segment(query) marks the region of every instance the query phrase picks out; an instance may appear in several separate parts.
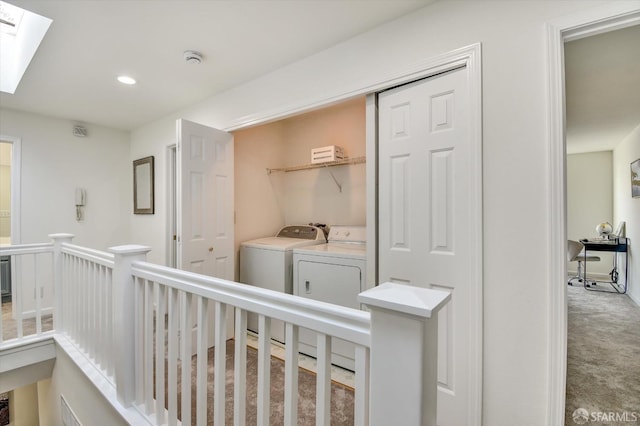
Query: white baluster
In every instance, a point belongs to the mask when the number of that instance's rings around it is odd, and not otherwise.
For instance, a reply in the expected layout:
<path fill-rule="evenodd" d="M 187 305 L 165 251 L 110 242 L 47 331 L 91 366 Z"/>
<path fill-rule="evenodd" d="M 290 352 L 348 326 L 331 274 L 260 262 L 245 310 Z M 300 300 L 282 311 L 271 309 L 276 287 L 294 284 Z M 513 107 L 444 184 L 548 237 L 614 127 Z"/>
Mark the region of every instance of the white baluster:
<path fill-rule="evenodd" d="M 150 414 L 154 411 L 153 396 L 153 391 L 154 372 L 153 368 L 154 362 L 154 319 L 155 311 L 154 307 L 155 293 L 155 284 L 147 280 L 144 280 L 144 368 L 144 395 L 145 413 Z"/>
<path fill-rule="evenodd" d="M 244 426 L 246 422 L 246 397 L 245 393 L 247 357 L 247 313 L 245 310 L 235 307 L 235 330 L 234 383 L 234 426 Z"/>
<path fill-rule="evenodd" d="M 258 369 L 257 392 L 257 426 L 269 426 L 270 422 L 270 374 L 271 348 L 270 344 L 271 328 L 271 319 L 263 315 L 259 315 L 259 324 L 258 328 L 259 332 L 258 341 Z"/>
<path fill-rule="evenodd" d="M 168 358 L 168 384 L 167 388 L 168 402 L 168 424 L 171 426 L 176 426 L 178 417 L 177 414 L 177 373 L 178 351 L 178 291 L 172 288 L 168 288 L 168 338 L 167 342 Z"/>
<path fill-rule="evenodd" d="M 182 399 L 181 403 L 182 425 L 191 425 L 191 388 L 192 384 L 191 380 L 192 366 L 191 360 L 192 342 L 191 310 L 192 304 L 192 293 L 182 292 L 180 311 L 181 315 L 180 332 L 180 339 L 181 375 L 181 389 Z"/>
<path fill-rule="evenodd" d="M 166 288 L 163 284 L 155 283 L 156 303 L 155 334 L 155 409 L 157 424 L 163 425 L 165 421 L 165 411 L 164 407 L 165 395 L 165 340 Z"/>
<path fill-rule="evenodd" d="M 330 415 L 331 397 L 331 336 L 317 332 L 317 366 L 316 389 L 316 426 L 329 426 L 331 417 Z"/>
<path fill-rule="evenodd" d="M 197 379 L 196 391 L 197 409 L 197 426 L 203 426 L 207 424 L 207 372 L 208 350 L 208 323 L 207 318 L 208 304 L 208 300 L 198 296 L 196 300 L 197 308 Z"/>
<path fill-rule="evenodd" d="M 215 323 L 214 374 L 214 424 L 225 424 L 226 380 L 226 320 L 227 304 L 215 301 Z"/>
<path fill-rule="evenodd" d="M 369 409 L 370 387 L 370 349 L 366 347 L 356 345 L 355 350 L 355 376 L 354 405 L 354 425 L 369 425 Z"/>
<path fill-rule="evenodd" d="M 285 385 L 284 396 L 284 426 L 293 426 L 297 425 L 298 385 L 298 344 L 299 330 L 298 326 L 290 323 L 286 323 L 285 328 L 285 338 L 286 342 L 285 349 Z"/>

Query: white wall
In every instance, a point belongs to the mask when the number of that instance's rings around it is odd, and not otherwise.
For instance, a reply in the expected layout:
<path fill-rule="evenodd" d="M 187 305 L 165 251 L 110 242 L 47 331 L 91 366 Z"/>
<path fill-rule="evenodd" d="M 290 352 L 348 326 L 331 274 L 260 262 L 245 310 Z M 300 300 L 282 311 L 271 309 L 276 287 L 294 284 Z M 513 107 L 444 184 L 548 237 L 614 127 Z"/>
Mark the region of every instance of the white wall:
<path fill-rule="evenodd" d="M 618 144 L 613 153 L 614 173 L 614 219 L 616 224 L 621 221 L 626 221 L 626 236 L 630 239 L 629 258 L 628 295 L 640 306 L 640 198 L 631 198 L 630 163 L 640 158 L 640 124 L 625 139 Z"/>
<path fill-rule="evenodd" d="M 310 164 L 310 149 L 328 145 L 340 145 L 348 157 L 365 156 L 365 110 L 364 97 L 347 102 L 263 125 L 240 130 L 234 132 L 235 150 L 235 198 L 236 220 L 235 231 L 237 252 L 241 242 L 274 234 L 283 226 L 289 224 L 323 223 L 328 224 L 365 224 L 366 204 L 366 185 L 364 164 L 334 167 L 330 170 L 342 186 L 341 193 L 326 169 L 315 169 L 284 173 L 279 171 L 267 174 L 266 169 Z"/>
<path fill-rule="evenodd" d="M 76 234 L 75 243 L 99 249 L 128 242 L 129 216 L 132 211 L 132 175 L 129 150 L 129 138 L 127 133 L 97 126 L 88 126 L 88 138 L 79 138 L 72 135 L 73 122 L 10 110 L 0 109 L 0 134 L 21 138 L 21 243 L 49 242 L 48 234 L 62 232 Z M 85 188 L 87 192 L 84 221 L 76 222 L 75 201 L 75 187 Z"/>
<path fill-rule="evenodd" d="M 583 238 L 594 238 L 599 236 L 595 231 L 596 225 L 602 222 L 610 222 L 615 230 L 616 225 L 613 220 L 613 153 L 608 151 L 567 155 L 567 238 L 578 241 Z M 588 272 L 598 274 L 603 279 L 608 279 L 608 274 L 612 267 L 612 254 L 604 252 L 589 253 L 601 257 L 601 262 L 588 262 Z M 569 264 L 569 270 L 575 274 L 577 263 Z"/>
<path fill-rule="evenodd" d="M 11 424 L 14 426 L 32 426 L 39 425 L 39 413 L 37 409 L 38 405 L 38 388 L 37 383 L 33 383 L 13 390 L 10 395 L 10 410 Z"/>
<path fill-rule="evenodd" d="M 358 164 L 327 169 L 321 168 L 295 172 L 290 172 L 285 175 L 285 195 L 286 199 L 285 222 L 289 224 L 314 222 L 332 225 L 366 225 L 366 187 L 365 164 Z M 365 98 L 358 99 L 289 119 L 284 121 L 284 136 L 286 147 L 286 166 L 310 164 L 312 148 L 333 145 L 341 146 L 347 156 L 352 158 L 364 156 L 366 148 L 365 139 Z M 330 172 L 342 187 L 342 193 L 330 175 Z"/>
<path fill-rule="evenodd" d="M 56 360 L 51 379 L 38 382 L 38 395 L 40 415 L 40 426 L 54 426 L 62 424 L 61 417 L 61 395 L 63 395 L 70 408 L 75 414 L 82 425 L 124 425 L 128 424 L 104 398 L 94 385 L 74 363 L 62 348 L 56 347 Z"/>
<path fill-rule="evenodd" d="M 484 342 L 483 423 L 490 425 L 539 425 L 547 423 L 548 357 L 548 279 L 547 268 L 549 187 L 548 183 L 547 76 L 545 22 L 605 3 L 600 1 L 535 2 L 458 1 L 437 3 L 215 97 L 191 108 L 136 130 L 132 135 L 133 149 L 140 153 L 161 155 L 168 140 L 173 140 L 174 119 L 179 116 L 219 128 L 231 128 L 253 119 L 331 100 L 345 93 L 361 93 L 362 88 L 376 83 L 411 66 L 443 53 L 478 42 L 482 43 L 483 130 Z M 133 225 L 134 240 L 148 238 L 161 250 L 164 239 L 162 214 Z"/>

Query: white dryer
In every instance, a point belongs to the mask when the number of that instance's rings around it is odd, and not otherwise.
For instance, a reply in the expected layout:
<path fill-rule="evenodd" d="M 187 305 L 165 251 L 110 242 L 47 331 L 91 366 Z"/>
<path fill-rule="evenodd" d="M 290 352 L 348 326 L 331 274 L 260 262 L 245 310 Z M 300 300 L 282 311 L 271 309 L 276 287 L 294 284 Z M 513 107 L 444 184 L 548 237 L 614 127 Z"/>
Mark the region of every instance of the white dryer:
<path fill-rule="evenodd" d="M 293 293 L 298 296 L 348 307 L 360 310 L 360 305 L 356 296 L 365 289 L 366 277 L 366 226 L 332 226 L 328 236 L 328 243 L 324 245 L 298 248 L 293 250 Z M 348 369 L 354 370 L 354 346 L 339 339 L 332 339 L 332 363 Z M 316 334 L 308 330 L 300 329 L 300 352 L 316 357 Z"/>
<path fill-rule="evenodd" d="M 325 235 L 322 229 L 314 226 L 300 225 L 284 226 L 274 237 L 266 237 L 241 243 L 239 260 L 240 270 L 240 282 L 280 292 L 292 294 L 293 290 L 292 277 L 292 261 L 294 248 L 317 245 L 326 243 Z M 284 322 L 273 320 L 271 326 L 271 338 L 284 343 Z M 249 313 L 248 318 L 248 329 L 258 333 L 258 322 L 257 315 Z"/>

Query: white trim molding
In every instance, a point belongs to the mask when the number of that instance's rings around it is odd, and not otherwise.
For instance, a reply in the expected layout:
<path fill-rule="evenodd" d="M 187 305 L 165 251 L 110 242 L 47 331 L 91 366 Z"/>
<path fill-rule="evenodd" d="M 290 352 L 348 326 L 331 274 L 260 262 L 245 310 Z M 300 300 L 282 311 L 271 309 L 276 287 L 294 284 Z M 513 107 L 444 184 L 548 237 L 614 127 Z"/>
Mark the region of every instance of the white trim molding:
<path fill-rule="evenodd" d="M 549 180 L 548 231 L 549 239 L 548 262 L 549 267 L 548 286 L 548 360 L 548 425 L 563 425 L 565 416 L 567 337 L 567 290 L 564 284 L 567 276 L 566 257 L 566 173 L 564 51 L 565 42 L 627 27 L 640 24 L 640 0 L 630 1 L 610 2 L 605 5 L 547 23 L 548 109 L 548 125 L 549 143 L 548 148 Z"/>
<path fill-rule="evenodd" d="M 367 96 L 367 223 L 368 241 L 376 241 L 370 236 L 377 231 L 377 183 L 376 153 L 377 147 L 375 121 L 370 120 L 377 115 L 375 98 L 375 94 L 393 87 L 459 68 L 467 68 L 470 108 L 471 173 L 475 176 L 476 189 L 470 196 L 470 204 L 473 211 L 474 223 L 474 234 L 470 236 L 472 257 L 470 266 L 473 279 L 470 283 L 470 314 L 471 323 L 469 339 L 469 364 L 470 368 L 469 385 L 468 425 L 482 425 L 483 351 L 483 280 L 482 153 L 482 90 L 481 43 L 476 43 L 408 65 L 402 66 L 392 71 L 378 72 L 374 70 L 369 78 L 357 81 L 347 87 L 342 87 L 318 97 L 283 105 L 276 108 L 241 117 L 222 127 L 226 131 L 232 131 L 277 120 L 330 105 L 360 96 Z M 367 262 L 375 262 L 377 247 L 372 251 L 368 249 Z M 371 268 L 368 263 L 367 275 L 372 277 Z"/>
<path fill-rule="evenodd" d="M 12 144 L 11 175 L 11 223 L 10 227 L 11 237 L 11 243 L 15 245 L 21 243 L 21 158 L 21 139 L 17 137 L 5 135 L 0 135 L 0 141 Z"/>

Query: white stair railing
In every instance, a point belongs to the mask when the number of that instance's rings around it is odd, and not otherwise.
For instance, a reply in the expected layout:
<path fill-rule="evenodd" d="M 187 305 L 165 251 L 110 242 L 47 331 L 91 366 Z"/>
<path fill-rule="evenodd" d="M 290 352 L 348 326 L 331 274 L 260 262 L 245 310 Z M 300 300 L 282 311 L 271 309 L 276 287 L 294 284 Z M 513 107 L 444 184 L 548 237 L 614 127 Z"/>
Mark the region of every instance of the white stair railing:
<path fill-rule="evenodd" d="M 437 383 L 437 312 L 449 299 L 449 293 L 390 283 L 386 283 L 359 294 L 359 300 L 368 310 L 361 311 L 148 263 L 145 259 L 149 248 L 142 246 L 118 246 L 105 253 L 72 245 L 69 234 L 54 234 L 52 244 L 28 248 L 52 252 L 54 285 L 56 290 L 54 332 L 65 336 L 109 381 L 114 390 L 111 402 L 115 406 L 138 410 L 150 424 L 206 424 L 208 408 L 213 404 L 214 424 L 225 424 L 225 362 L 214 362 L 213 401 L 207 395 L 208 349 L 213 346 L 215 360 L 226 360 L 227 338 L 234 337 L 234 383 L 246 383 L 247 313 L 258 315 L 257 425 L 268 425 L 270 418 L 270 325 L 272 320 L 284 321 L 286 327 L 284 425 L 298 424 L 298 334 L 301 327 L 317 332 L 316 425 L 330 425 L 331 342 L 334 337 L 355 345 L 354 425 L 436 425 Z M 234 411 L 231 415 L 235 426 L 246 423 L 245 386 L 233 386 Z M 197 355 L 195 368 L 196 387 L 191 386 L 191 356 Z M 233 336 L 228 335 L 227 322 L 233 322 Z M 193 399 L 196 407 L 192 416 L 190 407 Z"/>
<path fill-rule="evenodd" d="M 0 247 L 0 256 L 10 258 L 10 273 L 1 278 L 11 280 L 11 306 L 8 301 L 3 306 L 3 310 L 7 312 L 8 319 L 4 325 L 0 314 L 0 346 L 11 344 L 17 340 L 28 337 L 33 339 L 53 330 L 53 325 L 43 326 L 44 322 L 53 315 L 53 307 L 50 299 L 44 295 L 52 292 L 53 284 L 51 278 L 51 269 L 53 253 L 53 245 L 49 243 L 39 243 Z"/>

